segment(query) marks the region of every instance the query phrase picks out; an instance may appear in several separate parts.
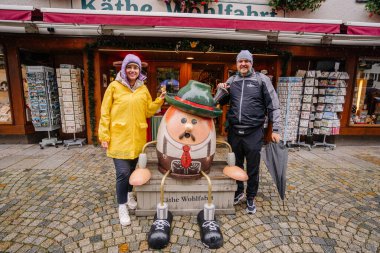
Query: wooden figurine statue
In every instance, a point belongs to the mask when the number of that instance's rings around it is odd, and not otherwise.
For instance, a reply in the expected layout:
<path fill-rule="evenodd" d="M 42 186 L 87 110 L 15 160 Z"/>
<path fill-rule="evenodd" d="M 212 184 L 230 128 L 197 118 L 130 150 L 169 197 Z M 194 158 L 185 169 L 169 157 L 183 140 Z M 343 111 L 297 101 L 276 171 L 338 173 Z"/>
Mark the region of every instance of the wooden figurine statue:
<path fill-rule="evenodd" d="M 197 216 L 197 220 L 200 227 L 201 239 L 203 243 L 206 247 L 214 249 L 219 248 L 223 245 L 223 237 L 218 223 L 215 218 L 215 206 L 212 202 L 211 193 L 211 180 L 207 175 L 211 168 L 216 149 L 216 133 L 213 118 L 220 116 L 223 112 L 215 106 L 215 102 L 212 97 L 209 85 L 192 80 L 190 80 L 187 85 L 180 89 L 176 96 L 166 96 L 166 101 L 171 105 L 165 114 L 158 129 L 157 144 L 158 168 L 160 172 L 164 174 L 161 184 L 161 201 L 157 205 L 157 212 L 154 218 L 153 224 L 148 235 L 148 243 L 151 249 L 161 249 L 166 247 L 170 240 L 170 233 L 173 216 L 169 210 L 168 204 L 164 202 L 164 196 L 163 187 L 166 176 L 182 179 L 195 180 L 203 176 L 206 177 L 209 184 L 209 192 L 208 203 L 204 203 L 204 209 L 199 212 Z M 146 167 L 147 159 L 143 149 L 143 152 L 139 158 L 138 166 L 131 176 L 129 181 L 133 185 L 141 185 L 146 183 L 150 178 L 150 172 Z M 227 159 L 228 164 L 223 171 L 225 175 L 239 181 L 246 181 L 248 177 L 245 171 L 235 165 L 235 156 L 230 147 L 230 152 Z"/>

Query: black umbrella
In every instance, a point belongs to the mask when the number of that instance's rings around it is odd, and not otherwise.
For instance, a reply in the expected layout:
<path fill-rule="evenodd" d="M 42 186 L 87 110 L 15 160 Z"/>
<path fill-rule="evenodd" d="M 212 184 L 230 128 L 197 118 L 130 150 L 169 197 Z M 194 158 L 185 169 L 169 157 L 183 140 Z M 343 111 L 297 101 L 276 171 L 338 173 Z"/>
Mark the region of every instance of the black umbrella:
<path fill-rule="evenodd" d="M 283 206 L 284 204 L 285 193 L 286 187 L 286 174 L 288 159 L 288 150 L 286 146 L 282 142 L 278 143 L 270 142 L 265 146 L 264 151 L 262 155 L 265 163 L 267 167 L 278 190 L 280 197 L 283 201 Z"/>

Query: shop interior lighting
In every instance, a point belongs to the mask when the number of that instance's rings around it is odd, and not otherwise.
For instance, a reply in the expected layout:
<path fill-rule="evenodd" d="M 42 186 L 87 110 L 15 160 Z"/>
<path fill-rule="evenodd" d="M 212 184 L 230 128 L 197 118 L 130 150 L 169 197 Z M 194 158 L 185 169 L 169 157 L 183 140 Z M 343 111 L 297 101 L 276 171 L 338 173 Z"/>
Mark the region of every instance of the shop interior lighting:
<path fill-rule="evenodd" d="M 356 107 L 356 113 L 358 112 L 360 104 L 362 90 L 364 79 L 361 78 L 359 82 L 358 93 Z"/>
<path fill-rule="evenodd" d="M 186 57 L 187 60 L 194 60 L 194 57 Z"/>

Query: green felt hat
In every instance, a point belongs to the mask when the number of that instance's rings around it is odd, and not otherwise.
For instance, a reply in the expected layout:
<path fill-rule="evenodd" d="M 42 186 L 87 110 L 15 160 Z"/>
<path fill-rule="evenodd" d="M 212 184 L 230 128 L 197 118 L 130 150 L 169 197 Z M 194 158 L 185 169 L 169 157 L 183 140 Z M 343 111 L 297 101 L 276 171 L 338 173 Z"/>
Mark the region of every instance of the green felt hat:
<path fill-rule="evenodd" d="M 210 118 L 214 118 L 219 116 L 223 113 L 220 109 L 215 107 L 215 103 L 211 94 L 211 90 L 209 85 L 194 80 L 190 80 L 183 88 L 181 88 L 176 96 L 172 96 L 166 95 L 165 98 L 168 103 L 179 109 L 184 111 L 198 116 Z"/>

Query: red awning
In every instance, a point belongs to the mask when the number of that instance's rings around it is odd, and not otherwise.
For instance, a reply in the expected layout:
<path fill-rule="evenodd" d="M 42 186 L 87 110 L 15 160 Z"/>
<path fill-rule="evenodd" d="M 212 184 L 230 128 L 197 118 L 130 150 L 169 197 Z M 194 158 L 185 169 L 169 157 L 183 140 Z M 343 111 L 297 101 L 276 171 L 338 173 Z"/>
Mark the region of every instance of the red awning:
<path fill-rule="evenodd" d="M 246 30 L 259 30 L 282 31 L 317 33 L 340 33 L 340 25 L 343 21 L 337 20 L 296 19 L 292 18 L 276 18 L 262 17 L 264 18 L 219 15 L 179 13 L 144 13 L 113 11 L 98 11 L 63 9 L 42 9 L 44 22 L 55 23 L 78 24 L 94 24 L 103 25 L 126 26 L 175 27 L 223 29 Z"/>
<path fill-rule="evenodd" d="M 0 20 L 17 21 L 31 21 L 33 8 L 32 6 L 25 6 L 5 5 L 0 5 Z"/>
<path fill-rule="evenodd" d="M 363 35 L 376 36 L 380 36 L 380 23 L 375 23 L 357 22 L 348 22 L 346 23 L 347 27 L 347 34 L 354 35 Z"/>

